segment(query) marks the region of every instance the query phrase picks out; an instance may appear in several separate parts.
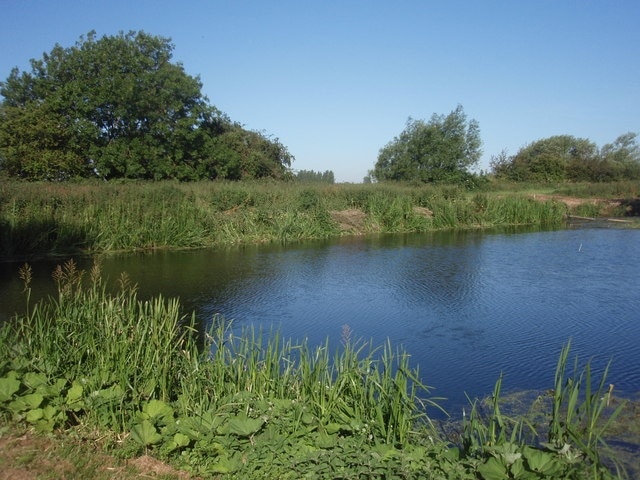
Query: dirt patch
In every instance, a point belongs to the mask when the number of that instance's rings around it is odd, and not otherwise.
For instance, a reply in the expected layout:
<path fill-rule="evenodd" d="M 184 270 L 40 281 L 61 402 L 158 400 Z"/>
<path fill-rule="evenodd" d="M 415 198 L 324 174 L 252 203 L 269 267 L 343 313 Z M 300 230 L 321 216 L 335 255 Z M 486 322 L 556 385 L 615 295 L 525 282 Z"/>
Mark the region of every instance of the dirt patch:
<path fill-rule="evenodd" d="M 152 457 L 147 455 L 130 460 L 126 463 L 135 467 L 137 471 L 141 472 L 148 476 L 152 474 L 159 476 L 170 476 L 182 480 L 186 480 L 192 478 L 185 472 L 181 472 L 174 469 L 168 465 Z"/>
<path fill-rule="evenodd" d="M 149 456 L 144 456 L 124 461 L 101 451 L 99 446 L 92 442 L 72 440 L 66 437 L 53 437 L 37 435 L 30 432 L 22 433 L 11 432 L 0 434 L 0 480 L 32 480 L 44 478 L 51 479 L 91 478 L 102 480 L 117 478 L 121 480 L 144 478 L 159 478 L 185 480 L 192 478 L 187 472 L 179 471 L 164 463 Z"/>
<path fill-rule="evenodd" d="M 532 199 L 540 201 L 556 201 L 566 204 L 570 209 L 585 204 L 596 205 L 605 204 L 609 208 L 619 207 L 621 205 L 621 201 L 617 200 L 593 198 L 582 198 L 557 195 L 533 194 Z"/>
<path fill-rule="evenodd" d="M 330 211 L 329 213 L 333 221 L 337 223 L 342 233 L 361 234 L 365 232 L 366 214 L 358 209 L 346 209 L 348 210 L 334 211 Z"/>
<path fill-rule="evenodd" d="M 432 218 L 434 215 L 432 211 L 427 208 L 424 207 L 414 206 L 412 210 L 415 214 L 423 216 L 427 218 Z"/>
<path fill-rule="evenodd" d="M 0 480 L 29 480 L 42 477 L 46 473 L 51 478 L 66 478 L 73 472 L 73 467 L 69 462 L 53 457 L 48 453 L 51 449 L 51 442 L 46 439 L 26 434 L 21 436 L 4 436 L 0 438 Z"/>

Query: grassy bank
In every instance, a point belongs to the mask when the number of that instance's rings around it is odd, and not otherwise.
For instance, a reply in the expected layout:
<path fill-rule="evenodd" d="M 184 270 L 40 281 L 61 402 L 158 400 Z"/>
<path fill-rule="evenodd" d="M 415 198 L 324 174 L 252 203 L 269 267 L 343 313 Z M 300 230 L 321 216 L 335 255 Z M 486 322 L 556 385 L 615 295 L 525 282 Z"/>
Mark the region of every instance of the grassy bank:
<path fill-rule="evenodd" d="M 545 437 L 539 436 L 536 424 L 524 418 L 509 418 L 500 411 L 501 383 L 499 379 L 489 409 L 473 404 L 456 437 L 446 437 L 428 416 L 439 408 L 405 353 L 387 344 L 378 347 L 356 340 L 354 332 L 344 327 L 341 345 L 295 344 L 273 332 L 244 331 L 240 336 L 233 335 L 222 319 L 215 318 L 204 332 L 195 316 L 182 314 L 179 301 L 160 297 L 144 302 L 137 299 L 136 289 L 123 274 L 114 294 L 101 278 L 99 264 L 88 272 L 80 272 L 71 261 L 53 272 L 59 294 L 31 306 L 29 298 L 30 268 L 21 269 L 28 309 L 25 315 L 3 325 L 0 331 L 0 410 L 4 423 L 45 433 L 58 432 L 71 436 L 89 432 L 108 440 L 103 446 L 124 457 L 149 453 L 195 475 L 210 478 L 420 478 L 477 479 L 614 478 L 603 441 L 609 423 L 622 409 L 610 407 L 604 378 L 593 380 L 589 364 L 582 370 L 567 368 L 568 347 L 559 360 L 548 411 L 544 412 Z"/>
<path fill-rule="evenodd" d="M 123 183 L 28 183 L 3 181 L 0 185 L 0 257 L 141 249 L 212 247 L 239 243 L 282 242 L 381 232 L 417 232 L 441 229 L 487 227 L 513 225 L 560 226 L 569 210 L 565 204 L 553 199 L 545 201 L 535 200 L 529 192 L 510 191 L 505 185 L 495 186 L 495 191 L 469 192 L 457 187 L 382 185 L 323 185 L 284 183 Z"/>

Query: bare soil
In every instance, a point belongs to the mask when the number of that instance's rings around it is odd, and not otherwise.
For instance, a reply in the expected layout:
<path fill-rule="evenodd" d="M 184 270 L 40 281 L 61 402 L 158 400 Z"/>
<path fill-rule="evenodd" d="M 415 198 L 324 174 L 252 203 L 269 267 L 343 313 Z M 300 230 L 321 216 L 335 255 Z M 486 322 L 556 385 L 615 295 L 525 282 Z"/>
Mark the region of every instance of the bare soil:
<path fill-rule="evenodd" d="M 139 479 L 189 480 L 194 478 L 187 473 L 177 470 L 163 462 L 147 455 L 128 460 L 124 460 L 108 454 L 100 448 L 99 442 L 93 443 L 86 443 L 63 436 L 44 436 L 29 432 L 10 431 L 0 435 L 0 480 L 70 479 L 89 478 L 96 480 L 116 479 L 120 480 Z"/>
<path fill-rule="evenodd" d="M 582 198 L 557 195 L 533 194 L 532 196 L 534 200 L 545 201 L 554 200 L 566 204 L 569 208 L 573 208 L 585 204 L 597 205 L 602 204 L 612 207 L 617 207 L 621 205 L 621 200 L 602 199 L 594 198 Z"/>

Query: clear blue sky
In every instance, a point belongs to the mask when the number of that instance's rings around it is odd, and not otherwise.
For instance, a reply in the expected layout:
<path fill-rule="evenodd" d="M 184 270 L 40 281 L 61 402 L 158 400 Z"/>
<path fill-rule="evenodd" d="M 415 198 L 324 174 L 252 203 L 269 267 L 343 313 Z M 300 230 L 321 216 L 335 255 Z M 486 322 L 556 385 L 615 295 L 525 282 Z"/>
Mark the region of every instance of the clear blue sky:
<path fill-rule="evenodd" d="M 510 155 L 529 142 L 560 133 L 589 138 L 600 146 L 629 131 L 640 132 L 640 0 L 453 0 L 343 1 L 323 0 L 252 1 L 70 0 L 0 0 L 0 79 L 6 79 L 12 67 L 28 70 L 30 58 L 40 58 L 57 43 L 68 47 L 93 28 L 99 36 L 137 29 L 173 39 L 175 61 L 182 62 L 188 75 L 199 75 L 211 103 L 246 127 L 278 137 L 296 157 L 293 168 L 320 171 L 333 170 L 337 181 L 360 182 L 376 162 L 378 150 L 402 131 L 408 117 L 428 120 L 433 113 L 447 114 L 459 104 L 480 125 L 484 154 L 479 167 L 487 169 L 490 158 L 506 148 Z"/>

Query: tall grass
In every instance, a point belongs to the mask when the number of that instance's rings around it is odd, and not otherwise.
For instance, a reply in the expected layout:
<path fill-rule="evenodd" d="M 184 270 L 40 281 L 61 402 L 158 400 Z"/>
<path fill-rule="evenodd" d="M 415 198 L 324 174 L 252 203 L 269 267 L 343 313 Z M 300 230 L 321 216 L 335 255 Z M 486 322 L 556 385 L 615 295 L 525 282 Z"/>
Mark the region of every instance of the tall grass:
<path fill-rule="evenodd" d="M 486 192 L 473 194 L 457 187 L 386 185 L 307 185 L 269 182 L 237 183 L 202 182 L 187 184 L 172 182 L 148 183 L 128 183 L 38 184 L 3 181 L 0 185 L 0 256 L 9 256 L 143 249 L 208 247 L 239 243 L 282 242 L 332 237 L 344 234 L 383 232 L 420 232 L 439 229 L 466 228 L 506 225 L 556 225 L 562 223 L 566 208 L 555 202 L 536 202 L 518 194 L 497 195 Z M 345 233 L 331 213 L 354 209 L 364 213 L 364 223 Z"/>
<path fill-rule="evenodd" d="M 539 397 L 528 414 L 513 418 L 504 415 L 500 408 L 502 376 L 496 383 L 487 412 L 482 412 L 477 400 L 473 402 L 469 418 L 465 417 L 462 444 L 464 450 L 469 456 L 491 456 L 491 468 L 498 478 L 508 478 L 521 468 L 517 462 L 525 459 L 534 470 L 554 478 L 565 478 L 560 473 L 559 457 L 569 465 L 566 471 L 578 472 L 580 478 L 603 478 L 610 474 L 604 465 L 602 453 L 606 454 L 608 463 L 613 465 L 618 476 L 623 476 L 623 470 L 605 440 L 607 432 L 624 407 L 625 402 L 611 407 L 611 385 L 607 384 L 608 365 L 601 374 L 598 382 L 594 382 L 590 360 L 580 369 L 576 356 L 572 372 L 567 371 L 567 365 L 570 343 L 562 348 L 554 375 L 554 387 L 551 391 L 551 408 L 545 412 L 548 422 L 546 442 L 542 440 L 534 425 L 542 398 Z M 525 446 L 536 442 L 543 448 L 540 452 Z"/>
<path fill-rule="evenodd" d="M 58 295 L 42 301 L 31 307 L 24 318 L 15 319 L 2 326 L 2 351 L 5 362 L 4 369 L 39 373 L 50 379 L 63 378 L 70 382 L 77 381 L 97 399 L 107 391 L 117 391 L 117 399 L 104 403 L 103 414 L 120 416 L 135 407 L 137 401 L 153 398 L 168 400 L 174 398 L 181 387 L 180 381 L 185 372 L 184 356 L 198 356 L 197 331 L 194 318 L 181 316 L 178 300 L 166 300 L 160 296 L 148 301 L 138 301 L 135 286 L 131 285 L 126 275 L 121 276 L 119 289 L 115 294 L 109 293 L 101 277 L 98 263 L 87 275 L 71 261 L 56 269 L 53 276 L 58 285 Z M 29 292 L 30 269 L 26 265 L 20 273 Z M 124 428 L 122 423 L 114 426 Z"/>
<path fill-rule="evenodd" d="M 553 391 L 553 408 L 549 428 L 549 444 L 558 449 L 565 449 L 570 445 L 574 445 L 595 465 L 600 465 L 600 447 L 609 448 L 603 436 L 611 424 L 620 413 L 624 405 L 623 403 L 612 409 L 610 407 L 612 385 L 606 383 L 609 365 L 606 366 L 597 383 L 593 380 L 591 362 L 589 360 L 581 370 L 578 366 L 578 357 L 575 358 L 573 372 L 567 372 L 567 363 L 570 343 L 561 350 L 555 374 L 555 387 Z"/>
<path fill-rule="evenodd" d="M 556 188 L 554 192 L 558 194 L 586 198 L 608 198 L 631 199 L 640 197 L 640 181 L 630 181 L 588 183 L 573 183 L 565 184 Z"/>
<path fill-rule="evenodd" d="M 126 275 L 121 276 L 115 291 L 102 279 L 98 263 L 89 272 L 79 271 L 71 261 L 54 270 L 58 294 L 30 305 L 31 270 L 26 264 L 21 271 L 28 307 L 26 313 L 0 326 L 0 416 L 46 431 L 78 425 L 84 430 L 115 431 L 134 452 L 151 449 L 159 455 L 175 459 L 202 476 L 230 474 L 230 478 L 296 478 L 305 474 L 318 478 L 570 478 L 613 478 L 602 463 L 599 451 L 609 421 L 605 414 L 605 372 L 594 390 L 590 367 L 567 378 L 565 371 L 568 348 L 562 352 L 556 373 L 554 404 L 550 414 L 549 447 L 525 444 L 537 432 L 524 419 L 508 419 L 500 409 L 501 378 L 496 385 L 487 417 L 474 404 L 459 449 L 443 438 L 430 421 L 429 412 L 439 407 L 405 352 L 387 344 L 380 348 L 353 338 L 348 325 L 343 328 L 341 345 L 332 349 L 328 341 L 316 347 L 283 339 L 277 332 L 257 332 L 251 328 L 236 332 L 218 316 L 205 331 L 192 315 L 182 314 L 178 300 L 159 297 L 142 302 Z"/>
<path fill-rule="evenodd" d="M 58 285 L 58 295 L 31 306 L 25 316 L 6 323 L 1 330 L 0 352 L 3 359 L 1 376 L 10 371 L 39 373 L 50 379 L 65 378 L 69 383 L 80 382 L 88 397 L 92 407 L 106 426 L 123 430 L 129 427 L 143 402 L 153 399 L 169 402 L 179 400 L 180 414 L 191 415 L 220 410 L 231 404 L 243 404 L 246 409 L 256 398 L 295 401 L 306 407 L 310 420 L 321 430 L 350 430 L 368 428 L 375 439 L 399 445 L 405 444 L 419 423 L 428 424 L 425 406 L 439 408 L 435 402 L 423 398 L 428 391 L 408 362 L 408 355 L 388 345 L 380 352 L 369 344 L 347 342 L 332 355 L 328 343 L 312 348 L 305 343 L 295 344 L 273 332 L 266 338 L 250 329 L 237 336 L 221 319 L 216 318 L 206 334 L 198 330 L 194 316 L 182 315 L 178 300 L 159 297 L 146 301 L 138 300 L 135 286 L 123 275 L 116 293 L 109 291 L 101 277 L 98 263 L 88 273 L 80 271 L 71 260 L 55 270 L 54 278 Z M 26 265 L 21 272 L 28 293 L 31 271 Z"/>

